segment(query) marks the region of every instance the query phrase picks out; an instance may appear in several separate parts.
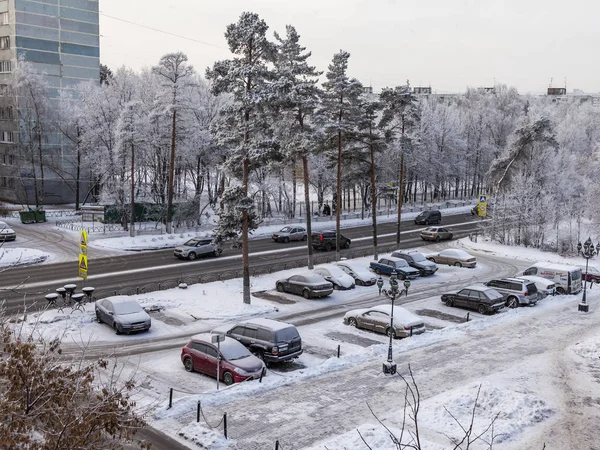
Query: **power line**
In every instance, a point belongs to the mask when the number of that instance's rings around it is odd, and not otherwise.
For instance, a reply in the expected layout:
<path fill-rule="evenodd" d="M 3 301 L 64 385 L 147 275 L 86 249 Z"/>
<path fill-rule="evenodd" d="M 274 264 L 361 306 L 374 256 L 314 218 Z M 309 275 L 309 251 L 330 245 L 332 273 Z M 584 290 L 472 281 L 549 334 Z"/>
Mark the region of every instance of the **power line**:
<path fill-rule="evenodd" d="M 150 30 L 168 35 L 187 40 L 221 49 L 228 50 L 224 47 L 220 46 L 206 42 L 196 39 L 180 35 L 162 30 L 144 25 L 127 20 L 116 17 L 100 12 L 99 14 L 106 17 L 133 25 Z"/>

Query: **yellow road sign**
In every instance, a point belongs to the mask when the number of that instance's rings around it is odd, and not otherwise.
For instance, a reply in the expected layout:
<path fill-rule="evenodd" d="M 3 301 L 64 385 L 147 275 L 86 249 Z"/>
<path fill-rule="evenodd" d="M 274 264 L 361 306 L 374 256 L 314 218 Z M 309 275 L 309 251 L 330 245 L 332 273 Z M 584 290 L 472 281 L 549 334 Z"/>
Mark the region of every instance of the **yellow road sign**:
<path fill-rule="evenodd" d="M 87 279 L 87 271 L 81 270 L 79 270 L 79 276 L 78 274 L 79 278 L 85 279 L 83 280 Z"/>
<path fill-rule="evenodd" d="M 80 233 L 80 246 L 87 246 L 88 240 L 88 238 L 87 231 L 83 230 L 81 230 Z"/>
<path fill-rule="evenodd" d="M 87 272 L 88 268 L 88 262 L 87 255 L 81 254 L 79 256 L 79 269 Z"/>
<path fill-rule="evenodd" d="M 80 254 L 87 255 L 87 246 L 83 245 L 80 245 Z"/>

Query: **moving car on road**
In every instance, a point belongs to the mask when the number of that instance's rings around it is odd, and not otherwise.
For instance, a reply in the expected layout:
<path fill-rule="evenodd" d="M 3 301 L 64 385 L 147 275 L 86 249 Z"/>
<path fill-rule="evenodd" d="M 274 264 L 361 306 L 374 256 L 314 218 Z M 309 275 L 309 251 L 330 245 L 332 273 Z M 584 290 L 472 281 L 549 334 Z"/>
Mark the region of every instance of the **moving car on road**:
<path fill-rule="evenodd" d="M 277 232 L 272 234 L 272 239 L 276 242 L 280 242 L 287 243 L 290 241 L 307 241 L 307 233 L 305 228 L 298 226 L 286 226 Z"/>
<path fill-rule="evenodd" d="M 481 314 L 491 314 L 496 312 L 505 307 L 504 295 L 492 288 L 482 285 L 472 285 L 458 291 L 444 294 L 440 298 L 448 306 L 453 306 L 476 310 Z"/>
<path fill-rule="evenodd" d="M 127 333 L 139 331 L 148 331 L 151 326 L 151 318 L 136 301 L 126 297 L 121 298 L 115 298 L 99 300 L 95 302 L 95 307 L 96 317 L 99 323 L 104 322 L 115 330 L 116 334 Z"/>
<path fill-rule="evenodd" d="M 276 287 L 277 291 L 290 293 L 302 296 L 307 299 L 325 297 L 329 295 L 333 292 L 333 284 L 325 279 L 320 275 L 312 272 L 304 272 L 299 274 L 293 275 L 287 278 L 278 280 L 276 283 Z"/>
<path fill-rule="evenodd" d="M 311 242 L 314 249 L 322 250 L 331 251 L 336 249 L 336 234 L 335 230 L 331 230 L 318 233 L 312 233 L 311 238 Z M 339 236 L 340 248 L 345 249 L 349 248 L 352 241 L 341 234 Z"/>
<path fill-rule="evenodd" d="M 397 274 L 398 279 L 403 280 L 408 279 L 412 280 L 417 278 L 419 275 L 419 270 L 409 266 L 408 262 L 403 259 L 391 256 L 389 257 L 380 258 L 378 262 L 370 261 L 370 267 L 375 273 L 379 275 L 383 274 L 387 275 L 391 275 L 394 270 Z"/>
<path fill-rule="evenodd" d="M 266 363 L 288 361 L 296 358 L 301 355 L 303 351 L 301 338 L 295 326 L 291 324 L 274 320 L 263 318 L 254 318 L 237 324 L 225 332 L 226 335 L 236 340 L 246 347 L 255 355 Z"/>
<path fill-rule="evenodd" d="M 347 290 L 355 288 L 355 281 L 353 277 L 349 275 L 339 267 L 337 265 L 329 264 L 322 265 L 314 267 L 314 272 L 322 276 L 326 280 L 332 283 L 334 290 Z"/>
<path fill-rule="evenodd" d="M 0 242 L 7 241 L 16 240 L 16 233 L 6 222 L 0 221 Z"/>
<path fill-rule="evenodd" d="M 448 228 L 442 227 L 429 227 L 419 233 L 422 240 L 429 241 L 434 241 L 438 242 L 442 240 L 451 240 L 453 237 L 453 233 Z"/>
<path fill-rule="evenodd" d="M 181 246 L 176 247 L 174 250 L 174 256 L 180 259 L 187 259 L 191 261 L 195 260 L 197 257 L 210 255 L 215 256 L 219 256 L 222 252 L 222 248 L 220 244 L 212 238 L 198 237 L 189 240 Z"/>
<path fill-rule="evenodd" d="M 440 210 L 430 210 L 428 211 L 424 211 L 417 215 L 414 221 L 415 224 L 419 225 L 440 224 L 442 217 Z"/>
<path fill-rule="evenodd" d="M 436 253 L 426 255 L 427 259 L 436 263 L 437 264 L 445 264 L 453 266 L 462 267 L 474 268 L 476 265 L 476 258 L 465 251 L 460 249 L 446 249 Z"/>
<path fill-rule="evenodd" d="M 193 336 L 190 340 L 181 350 L 181 360 L 187 372 L 199 372 L 217 378 L 217 366 L 218 356 L 220 356 L 219 378 L 224 384 L 229 385 L 249 379 L 259 379 L 264 369 L 264 363 L 250 352 L 245 346 L 230 337 L 226 337 L 218 346 L 212 343 L 212 334 L 204 333 Z"/>
<path fill-rule="evenodd" d="M 388 335 L 394 338 L 402 338 L 425 332 L 425 328 L 423 319 L 402 307 L 394 306 L 394 319 L 393 330 L 390 326 L 390 315 L 392 310 L 391 305 L 379 305 L 369 308 L 353 310 L 346 313 L 343 320 L 344 324 Z"/>
<path fill-rule="evenodd" d="M 438 269 L 437 265 L 433 262 L 426 259 L 422 253 L 415 251 L 394 251 L 391 256 L 403 259 L 412 267 L 420 271 L 420 276 L 424 276 L 433 275 Z"/>
<path fill-rule="evenodd" d="M 360 263 L 348 260 L 336 262 L 335 264 L 341 268 L 345 272 L 349 275 L 354 278 L 356 285 L 363 286 L 370 286 L 376 284 L 376 278 L 373 273 Z"/>

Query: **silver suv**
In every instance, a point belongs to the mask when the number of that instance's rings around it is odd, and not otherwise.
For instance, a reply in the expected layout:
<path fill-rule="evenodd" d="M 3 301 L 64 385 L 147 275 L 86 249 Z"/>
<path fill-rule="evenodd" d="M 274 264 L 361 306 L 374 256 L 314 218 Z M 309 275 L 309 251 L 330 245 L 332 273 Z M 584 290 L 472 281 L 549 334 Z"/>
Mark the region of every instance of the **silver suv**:
<path fill-rule="evenodd" d="M 191 261 L 195 260 L 198 256 L 205 256 L 209 255 L 214 256 L 218 256 L 222 253 L 222 249 L 221 245 L 211 238 L 198 237 L 196 238 L 192 238 L 181 246 L 176 247 L 174 251 L 174 256 L 180 259 L 187 259 Z"/>
<path fill-rule="evenodd" d="M 536 304 L 539 299 L 538 291 L 534 282 L 517 278 L 503 278 L 501 279 L 495 279 L 488 281 L 485 285 L 494 289 L 503 294 L 506 300 L 506 307 L 515 308 L 521 305 L 532 306 Z"/>

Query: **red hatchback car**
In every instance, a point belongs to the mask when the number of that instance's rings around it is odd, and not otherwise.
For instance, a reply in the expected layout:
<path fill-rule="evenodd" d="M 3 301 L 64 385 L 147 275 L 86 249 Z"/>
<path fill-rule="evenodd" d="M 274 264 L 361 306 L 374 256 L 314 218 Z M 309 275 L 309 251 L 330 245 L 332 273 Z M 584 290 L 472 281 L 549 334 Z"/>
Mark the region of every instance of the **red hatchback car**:
<path fill-rule="evenodd" d="M 227 385 L 253 378 L 259 378 L 265 366 L 263 362 L 255 356 L 243 345 L 234 339 L 226 336 L 225 340 L 220 343 L 220 380 Z M 204 333 L 193 336 L 186 346 L 182 347 L 181 359 L 186 371 L 191 372 L 196 371 L 217 378 L 217 344 L 211 343 L 212 334 Z"/>

